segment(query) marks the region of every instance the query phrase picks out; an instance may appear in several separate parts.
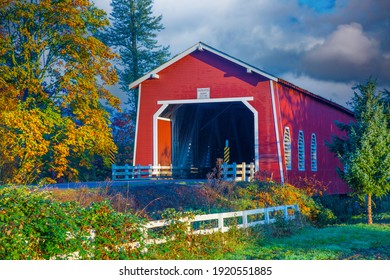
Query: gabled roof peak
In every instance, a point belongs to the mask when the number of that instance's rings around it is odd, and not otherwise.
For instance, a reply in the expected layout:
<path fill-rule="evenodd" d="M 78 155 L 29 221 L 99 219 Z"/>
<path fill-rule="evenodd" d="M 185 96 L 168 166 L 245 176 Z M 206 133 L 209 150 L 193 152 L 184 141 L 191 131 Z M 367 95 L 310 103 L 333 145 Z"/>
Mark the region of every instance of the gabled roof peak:
<path fill-rule="evenodd" d="M 157 74 L 162 70 L 173 64 L 184 57 L 196 51 L 203 51 L 205 50 L 230 61 L 247 69 L 248 74 L 253 72 L 263 76 L 271 80 L 278 81 L 278 78 L 258 68 L 248 64 L 227 54 L 220 51 L 202 42 L 198 42 L 198 43 L 181 53 L 175 56 L 165 63 L 151 71 L 137 80 L 133 82 L 129 85 L 129 88 L 134 88 L 140 84 L 144 81 Z"/>

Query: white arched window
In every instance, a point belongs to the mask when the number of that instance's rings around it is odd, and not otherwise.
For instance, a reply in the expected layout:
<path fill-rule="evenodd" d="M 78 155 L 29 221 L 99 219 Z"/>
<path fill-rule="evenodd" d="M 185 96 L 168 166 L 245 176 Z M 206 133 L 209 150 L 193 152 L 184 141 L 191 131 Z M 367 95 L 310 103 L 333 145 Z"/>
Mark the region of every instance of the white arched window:
<path fill-rule="evenodd" d="M 291 146 L 291 140 L 290 131 L 288 127 L 285 127 L 284 132 L 284 138 L 283 142 L 284 146 L 284 153 L 286 168 L 287 170 L 291 170 L 292 169 L 292 165 Z"/>
<path fill-rule="evenodd" d="M 317 171 L 317 145 L 316 136 L 314 132 L 311 137 L 311 171 Z"/>
<path fill-rule="evenodd" d="M 299 132 L 298 139 L 298 170 L 300 171 L 304 171 L 305 169 L 305 150 L 304 139 L 304 135 L 303 131 L 300 130 Z"/>

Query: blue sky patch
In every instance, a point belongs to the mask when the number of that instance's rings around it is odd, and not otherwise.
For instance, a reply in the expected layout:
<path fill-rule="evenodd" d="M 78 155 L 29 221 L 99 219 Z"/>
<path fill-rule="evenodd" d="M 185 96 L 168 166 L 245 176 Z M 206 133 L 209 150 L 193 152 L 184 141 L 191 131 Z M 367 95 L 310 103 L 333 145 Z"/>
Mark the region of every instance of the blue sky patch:
<path fill-rule="evenodd" d="M 318 13 L 325 13 L 332 12 L 334 9 L 336 4 L 336 0 L 298 0 L 300 6 L 307 6 L 312 9 L 313 9 Z"/>

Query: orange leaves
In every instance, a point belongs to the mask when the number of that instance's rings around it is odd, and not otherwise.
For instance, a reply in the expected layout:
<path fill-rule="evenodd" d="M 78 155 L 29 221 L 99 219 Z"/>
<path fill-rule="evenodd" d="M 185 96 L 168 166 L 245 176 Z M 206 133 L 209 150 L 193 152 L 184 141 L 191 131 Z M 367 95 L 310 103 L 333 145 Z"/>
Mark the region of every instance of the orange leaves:
<path fill-rule="evenodd" d="M 116 57 L 110 49 L 92 36 L 93 32 L 107 24 L 104 11 L 97 10 L 88 0 L 64 0 L 60 1 L 42 0 L 38 1 L 16 0 L 0 0 L 0 112 L 0 182 L 28 183 L 61 178 L 76 179 L 80 165 L 90 166 L 96 154 L 106 159 L 116 148 L 112 139 L 108 115 L 99 102 L 105 101 L 115 108 L 119 107 L 119 99 L 110 94 L 103 86 L 117 82 L 116 72 L 110 61 Z"/>

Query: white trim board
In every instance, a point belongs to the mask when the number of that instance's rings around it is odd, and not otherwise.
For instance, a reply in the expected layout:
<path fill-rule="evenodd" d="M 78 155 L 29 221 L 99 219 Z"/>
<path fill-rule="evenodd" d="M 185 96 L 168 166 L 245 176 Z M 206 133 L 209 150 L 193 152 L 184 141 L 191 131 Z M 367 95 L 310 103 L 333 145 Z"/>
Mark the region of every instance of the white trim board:
<path fill-rule="evenodd" d="M 277 149 L 278 157 L 278 161 L 281 179 L 281 183 L 284 184 L 284 172 L 282 162 L 281 148 L 280 146 L 279 127 L 277 117 L 276 105 L 275 101 L 275 97 L 273 83 L 274 82 L 270 81 L 271 96 L 272 102 L 272 106 L 274 122 L 274 126 L 276 139 Z"/>
<path fill-rule="evenodd" d="M 136 161 L 136 156 L 137 144 L 139 123 L 140 106 L 141 96 L 141 85 L 140 83 L 138 90 L 138 99 L 137 110 L 136 123 L 135 138 L 134 142 L 133 159 L 133 165 L 135 165 Z"/>
<path fill-rule="evenodd" d="M 236 98 L 220 98 L 200 99 L 193 99 L 173 100 L 165 100 L 157 101 L 157 104 L 161 105 L 170 104 L 168 105 L 177 104 L 185 104 L 204 103 L 215 103 L 232 102 L 236 102 L 253 101 L 255 97 L 238 97 Z"/>

